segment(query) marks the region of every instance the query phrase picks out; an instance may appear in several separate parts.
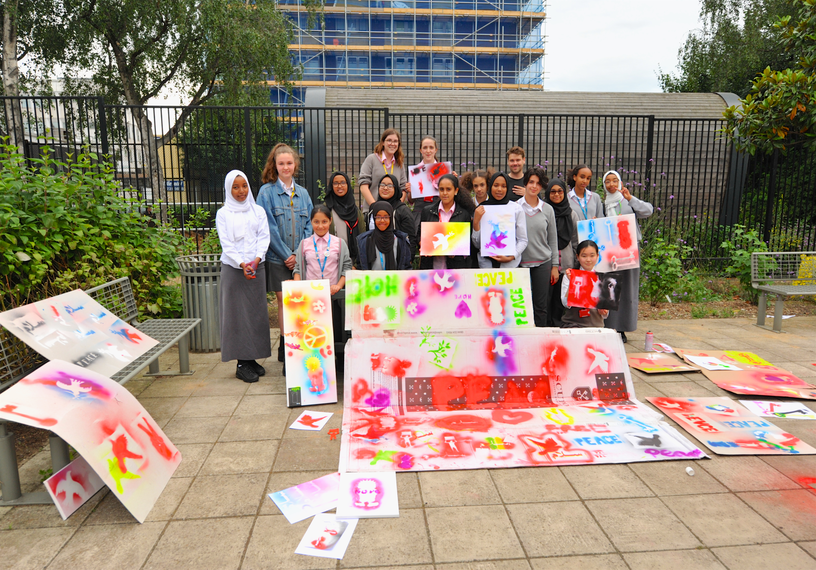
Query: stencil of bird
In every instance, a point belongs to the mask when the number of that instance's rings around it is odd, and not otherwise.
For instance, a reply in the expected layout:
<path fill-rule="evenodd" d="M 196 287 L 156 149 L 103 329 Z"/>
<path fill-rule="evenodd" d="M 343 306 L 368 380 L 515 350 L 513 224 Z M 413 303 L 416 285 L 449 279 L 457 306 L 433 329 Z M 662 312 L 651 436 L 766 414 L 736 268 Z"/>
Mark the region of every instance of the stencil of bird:
<path fill-rule="evenodd" d="M 496 353 L 499 357 L 503 358 L 507 356 L 507 352 L 511 347 L 511 342 L 504 343 L 503 341 L 507 338 L 502 336 L 498 336 L 495 341 L 495 345 L 492 352 Z"/>
<path fill-rule="evenodd" d="M 602 352 L 593 349 L 588 347 L 587 350 L 589 352 L 595 357 L 588 371 L 589 374 L 596 368 L 600 368 L 604 373 L 608 372 L 609 364 L 608 366 L 609 357 Z"/>
<path fill-rule="evenodd" d="M 84 487 L 79 483 L 71 478 L 71 471 L 68 471 L 65 478 L 59 482 L 56 488 L 56 494 L 58 495 L 63 492 L 65 493 L 65 502 L 72 502 L 74 501 L 73 497 L 76 496 L 81 503 L 86 497 L 86 493 Z"/>
<path fill-rule="evenodd" d="M 86 387 L 82 386 L 82 381 L 72 378 L 70 384 L 63 383 L 60 379 L 56 382 L 56 386 L 60 388 L 73 394 L 74 398 L 78 398 L 82 393 L 86 393 L 91 391 L 93 387 Z"/>
<path fill-rule="evenodd" d="M 646 437 L 635 434 L 630 434 L 639 440 L 638 445 L 645 447 L 661 447 L 661 440 L 659 434 L 654 434 L 650 437 Z"/>
<path fill-rule="evenodd" d="M 450 232 L 447 234 L 438 233 L 433 236 L 434 249 L 447 249 L 449 246 L 447 241 L 455 235 L 455 232 Z"/>
<path fill-rule="evenodd" d="M 447 289 L 452 288 L 454 283 L 451 280 L 450 274 L 445 273 L 441 274 L 439 273 L 435 273 L 433 278 L 435 283 L 439 286 L 440 292 L 444 292 Z"/>

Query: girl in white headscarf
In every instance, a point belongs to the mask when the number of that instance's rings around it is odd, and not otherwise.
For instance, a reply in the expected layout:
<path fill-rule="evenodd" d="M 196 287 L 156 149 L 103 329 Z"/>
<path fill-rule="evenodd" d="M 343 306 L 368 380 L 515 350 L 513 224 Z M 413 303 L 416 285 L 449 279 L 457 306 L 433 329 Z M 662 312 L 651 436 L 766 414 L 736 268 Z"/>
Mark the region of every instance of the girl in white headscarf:
<path fill-rule="evenodd" d="M 604 327 L 613 329 L 619 332 L 623 342 L 627 342 L 626 332 L 637 330 L 639 279 L 640 268 L 620 271 L 622 279 L 618 311 L 610 311 Z M 604 174 L 603 182 L 606 193 L 606 197 L 604 201 L 604 208 L 606 217 L 635 214 L 638 219 L 648 218 L 653 212 L 653 206 L 649 203 L 635 198 L 627 188 L 623 186 L 621 176 L 617 171 L 612 170 Z M 638 225 L 637 230 L 638 243 L 642 240 L 642 235 Z"/>
<path fill-rule="evenodd" d="M 265 264 L 263 260 L 269 246 L 270 237 L 266 214 L 263 208 L 256 204 L 246 175 L 238 170 L 233 170 L 225 178 L 225 204 L 216 214 L 216 226 L 222 249 L 221 289 L 219 306 L 222 362 L 238 360 L 236 377 L 246 382 L 257 382 L 260 376 L 265 374 L 265 370 L 256 360 L 271 357 L 271 348 L 266 291 Z"/>

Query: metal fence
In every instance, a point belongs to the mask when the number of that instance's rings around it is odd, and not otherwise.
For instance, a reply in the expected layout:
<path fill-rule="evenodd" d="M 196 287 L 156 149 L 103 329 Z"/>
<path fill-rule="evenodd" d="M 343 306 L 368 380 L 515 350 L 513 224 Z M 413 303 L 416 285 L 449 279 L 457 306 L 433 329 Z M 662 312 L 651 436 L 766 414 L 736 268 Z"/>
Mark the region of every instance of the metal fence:
<path fill-rule="evenodd" d="M 224 198 L 223 178 L 230 169 L 244 169 L 257 196 L 267 155 L 276 142 L 286 142 L 298 151 L 301 161 L 298 179 L 317 201 L 331 172 L 337 170 L 356 176 L 365 157 L 372 152 L 383 129 L 393 127 L 400 131 L 407 163 L 419 163 L 420 137 L 429 133 L 439 141 L 441 159 L 451 161 L 459 173 L 475 168 L 505 168 L 507 148 L 518 145 L 526 150 L 528 165 L 540 164 L 551 177 L 566 177 L 567 170 L 581 162 L 593 169 L 595 184 L 606 170 L 617 169 L 633 194 L 656 205 L 658 223 L 693 242 L 698 257 L 719 257 L 718 246 L 736 222 L 757 229 L 773 250 L 813 248 L 816 241 L 816 154 L 797 149 L 785 155 L 750 157 L 738 154 L 720 132 L 722 121 L 707 119 L 658 119 L 652 116 L 525 114 L 422 114 L 391 113 L 385 108 L 221 107 L 133 107 L 107 104 L 98 97 L 2 98 L 0 130 L 4 136 L 19 124 L 23 129 L 25 156 L 35 159 L 47 144 L 58 159 L 86 149 L 111 158 L 116 176 L 126 193 L 145 201 L 149 211 L 164 214 L 178 229 L 208 229 Z M 195 218 L 196 228 L 191 228 L 191 216 L 203 209 L 208 215 Z M 19 102 L 19 115 L 10 111 L 13 102 Z M 139 116 L 150 121 L 147 131 Z"/>

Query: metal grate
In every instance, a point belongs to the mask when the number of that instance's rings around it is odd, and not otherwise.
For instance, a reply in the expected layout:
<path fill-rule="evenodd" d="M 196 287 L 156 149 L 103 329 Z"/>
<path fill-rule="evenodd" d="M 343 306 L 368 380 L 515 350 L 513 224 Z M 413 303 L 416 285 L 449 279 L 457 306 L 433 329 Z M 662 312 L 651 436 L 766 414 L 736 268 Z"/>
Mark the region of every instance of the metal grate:
<path fill-rule="evenodd" d="M 755 288 L 762 283 L 773 282 L 789 282 L 794 285 L 816 285 L 816 251 L 813 252 L 753 252 L 751 260 L 751 268 L 752 284 Z M 812 269 L 803 271 L 806 262 L 810 265 Z"/>
<path fill-rule="evenodd" d="M 44 357 L 35 351 L 21 340 L 4 328 L 0 326 L 0 392 L 13 385 L 18 380 L 39 367 L 47 361 Z"/>
<path fill-rule="evenodd" d="M 139 373 L 145 366 L 174 345 L 194 327 L 199 323 L 200 319 L 152 319 L 139 324 L 137 328 L 160 343 L 144 354 L 111 377 L 116 382 L 123 384 Z"/>
<path fill-rule="evenodd" d="M 124 277 L 87 290 L 85 292 L 109 311 L 123 320 L 133 324 L 138 315 L 138 312 L 130 281 L 128 277 Z"/>

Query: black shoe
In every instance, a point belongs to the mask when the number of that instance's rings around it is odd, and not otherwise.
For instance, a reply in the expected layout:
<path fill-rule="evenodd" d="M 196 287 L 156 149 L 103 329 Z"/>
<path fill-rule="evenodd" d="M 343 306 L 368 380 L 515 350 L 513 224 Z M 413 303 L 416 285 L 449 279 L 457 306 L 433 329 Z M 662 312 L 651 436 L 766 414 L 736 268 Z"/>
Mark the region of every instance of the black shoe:
<path fill-rule="evenodd" d="M 247 383 L 254 383 L 259 381 L 259 375 L 254 371 L 250 365 L 244 364 L 238 364 L 236 371 L 236 377 Z"/>
<path fill-rule="evenodd" d="M 254 360 L 247 362 L 247 365 L 259 376 L 265 376 L 266 372 L 265 368 Z"/>
<path fill-rule="evenodd" d="M 285 349 L 284 338 L 281 334 L 279 341 L 278 354 L 278 362 L 284 362 L 284 353 Z"/>
<path fill-rule="evenodd" d="M 282 368 L 282 376 L 286 377 L 286 365 L 284 361 Z"/>
<path fill-rule="evenodd" d="M 626 334 L 622 331 L 620 331 L 620 333 L 621 339 L 623 343 L 627 343 L 628 341 Z"/>

